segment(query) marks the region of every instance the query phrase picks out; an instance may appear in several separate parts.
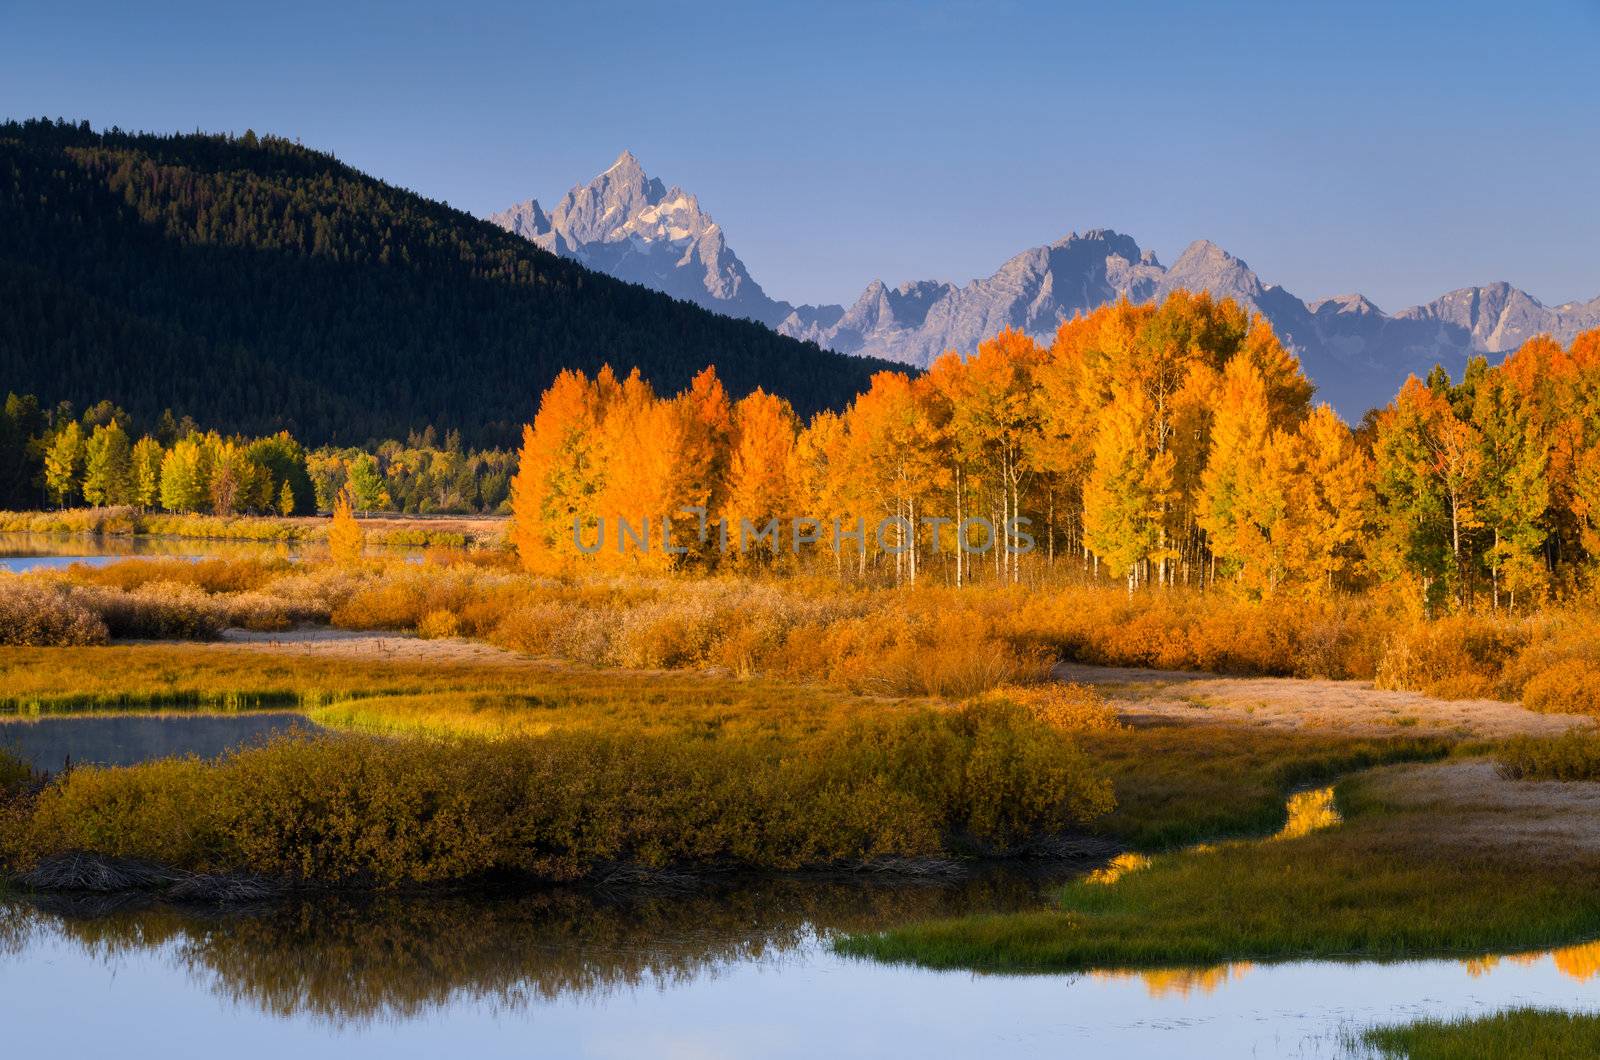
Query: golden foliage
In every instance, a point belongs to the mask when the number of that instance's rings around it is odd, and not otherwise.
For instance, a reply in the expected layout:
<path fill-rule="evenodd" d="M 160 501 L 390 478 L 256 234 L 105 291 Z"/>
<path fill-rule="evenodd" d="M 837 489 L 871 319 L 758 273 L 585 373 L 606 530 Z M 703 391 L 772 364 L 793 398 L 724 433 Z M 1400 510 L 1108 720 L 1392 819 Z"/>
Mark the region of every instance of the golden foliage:
<path fill-rule="evenodd" d="M 365 551 L 365 532 L 355 518 L 353 501 L 349 489 L 341 490 L 334 503 L 331 522 L 328 531 L 328 541 L 330 553 L 335 563 L 347 567 L 360 564 Z"/>
<path fill-rule="evenodd" d="M 18 865 L 67 849 L 143 858 L 195 871 L 247 871 L 300 880 L 391 885 L 465 879 L 491 872 L 511 872 L 554 880 L 578 878 L 617 863 L 654 867 L 719 864 L 788 869 L 935 854 L 958 848 L 1002 849 L 1091 820 L 1111 807 L 1110 787 L 1065 738 L 1014 707 L 975 707 L 860 718 L 798 744 L 563 732 L 544 737 L 434 742 L 359 738 L 284 739 L 210 765 L 193 760 L 168 760 L 122 769 L 79 768 L 50 785 L 0 839 L 0 847 Z"/>

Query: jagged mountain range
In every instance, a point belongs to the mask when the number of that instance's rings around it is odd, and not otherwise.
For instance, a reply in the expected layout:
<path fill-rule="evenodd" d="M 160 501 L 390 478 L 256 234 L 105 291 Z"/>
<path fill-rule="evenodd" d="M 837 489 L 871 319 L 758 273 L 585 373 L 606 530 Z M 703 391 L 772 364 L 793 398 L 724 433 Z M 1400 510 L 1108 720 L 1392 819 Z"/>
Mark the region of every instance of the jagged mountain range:
<path fill-rule="evenodd" d="M 1323 398 L 1350 420 L 1388 400 L 1406 376 L 1442 363 L 1456 375 L 1472 355 L 1507 353 L 1532 336 L 1548 331 L 1563 342 L 1600 323 L 1600 298 L 1550 307 L 1505 282 L 1458 289 L 1432 302 L 1387 314 L 1359 293 L 1306 302 L 1276 285 L 1263 283 L 1247 264 L 1208 240 L 1195 241 L 1168 267 L 1126 235 L 1099 228 L 1021 252 L 990 276 L 962 285 L 925 279 L 892 287 L 875 280 L 852 305 L 796 305 L 769 297 L 728 246 L 722 230 L 691 194 L 648 176 L 636 158 L 626 150 L 610 168 L 588 183 L 574 187 L 548 214 L 532 199 L 488 219 L 550 251 L 607 273 L 837 351 L 923 366 L 949 348 L 966 353 L 1007 325 L 1046 338 L 1064 321 L 1121 296 L 1143 302 L 1179 288 L 1231 297 L 1267 318 L 1282 339 L 1294 347 Z"/>

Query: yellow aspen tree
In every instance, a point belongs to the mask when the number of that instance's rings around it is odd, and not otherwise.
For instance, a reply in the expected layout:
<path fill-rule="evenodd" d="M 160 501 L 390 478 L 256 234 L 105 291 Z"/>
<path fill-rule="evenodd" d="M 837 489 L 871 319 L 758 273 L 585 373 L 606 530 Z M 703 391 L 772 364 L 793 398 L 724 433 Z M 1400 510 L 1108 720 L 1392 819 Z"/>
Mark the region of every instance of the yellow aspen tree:
<path fill-rule="evenodd" d="M 1317 407 L 1292 435 L 1281 431 L 1275 441 L 1276 460 L 1289 477 L 1286 519 L 1283 533 L 1288 576 L 1305 595 L 1325 595 L 1334 591 L 1360 564 L 1371 473 L 1370 461 L 1357 445 L 1351 431 L 1326 403 Z"/>
<path fill-rule="evenodd" d="M 1260 372 L 1249 357 L 1238 356 L 1229 361 L 1224 372 L 1222 387 L 1211 430 L 1211 447 L 1202 477 L 1197 524 L 1204 530 L 1221 575 L 1231 576 L 1237 584 L 1244 584 L 1246 570 L 1254 560 L 1258 565 L 1266 560 L 1265 528 L 1258 521 L 1264 515 L 1251 493 L 1261 482 L 1271 435 L 1266 388 Z M 1268 572 L 1255 570 L 1251 575 L 1270 580 Z"/>
<path fill-rule="evenodd" d="M 1170 464 L 1158 460 L 1150 440 L 1151 402 L 1145 391 L 1135 384 L 1117 388 L 1100 418 L 1095 438 L 1093 467 L 1084 489 L 1084 523 L 1085 543 L 1115 577 L 1126 577 L 1130 596 L 1141 581 L 1141 569 L 1160 545 L 1162 504 L 1170 488 Z"/>
<path fill-rule="evenodd" d="M 333 561 L 340 566 L 350 567 L 361 563 L 365 548 L 365 532 L 355 517 L 353 499 L 348 489 L 341 489 L 335 500 L 328 535 L 328 544 Z"/>

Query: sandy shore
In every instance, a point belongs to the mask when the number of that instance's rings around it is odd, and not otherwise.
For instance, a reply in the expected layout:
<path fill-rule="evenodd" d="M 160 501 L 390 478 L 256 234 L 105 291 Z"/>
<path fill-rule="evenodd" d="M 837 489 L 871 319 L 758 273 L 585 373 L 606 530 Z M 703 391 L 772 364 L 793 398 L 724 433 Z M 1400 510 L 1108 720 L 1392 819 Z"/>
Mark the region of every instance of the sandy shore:
<path fill-rule="evenodd" d="M 1370 682 L 1279 678 L 1244 678 L 1185 672 L 1108 667 L 1063 663 L 1053 670 L 1057 679 L 1093 686 L 1118 706 L 1128 720 L 1158 719 L 1235 724 L 1287 729 L 1319 729 L 1394 735 L 1398 729 L 1486 737 L 1520 734 L 1555 734 L 1593 719 L 1580 716 L 1535 713 L 1517 704 L 1493 700 L 1442 700 L 1418 693 L 1375 689 Z"/>
<path fill-rule="evenodd" d="M 528 664 L 530 657 L 482 642 L 460 638 L 424 639 L 410 634 L 315 627 L 276 632 L 260 632 L 228 628 L 214 645 L 231 649 L 244 648 L 269 652 L 365 660 L 476 662 L 492 665 Z"/>

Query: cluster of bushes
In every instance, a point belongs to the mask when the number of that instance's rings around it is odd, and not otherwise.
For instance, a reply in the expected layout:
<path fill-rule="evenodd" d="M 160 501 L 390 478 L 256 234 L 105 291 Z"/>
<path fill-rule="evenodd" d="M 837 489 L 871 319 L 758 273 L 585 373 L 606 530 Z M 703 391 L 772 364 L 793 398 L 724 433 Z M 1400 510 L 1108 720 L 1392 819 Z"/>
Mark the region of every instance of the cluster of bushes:
<path fill-rule="evenodd" d="M 7 749 L 0 747 L 0 800 L 8 799 L 19 791 L 32 780 L 33 772 L 28 763 Z"/>
<path fill-rule="evenodd" d="M 105 643 L 111 637 L 170 639 L 213 639 L 226 627 L 279 631 L 304 622 L 326 622 L 346 580 L 331 567 L 309 572 L 283 561 L 213 559 L 195 562 L 179 560 L 144 560 L 0 579 L 0 644 L 27 646 L 66 646 Z"/>
<path fill-rule="evenodd" d="M 997 852 L 1077 827 L 1112 808 L 1112 790 L 1066 736 L 1015 704 L 998 702 L 860 718 L 792 743 L 573 732 L 504 740 L 400 741 L 363 737 L 288 738 L 209 764 L 194 760 L 164 760 L 121 769 L 77 769 L 55 781 L 6 824 L 0 846 L 12 870 L 24 870 L 48 855 L 75 851 L 144 859 L 195 872 L 245 872 L 313 883 L 391 885 L 439 882 L 505 873 L 555 880 L 580 879 L 617 866 L 794 869 L 861 865 L 882 859 L 936 856 L 959 851 Z"/>
<path fill-rule="evenodd" d="M 507 552 L 440 550 L 425 563 L 376 562 L 343 566 L 282 560 L 138 561 L 11 580 L 0 589 L 0 643 L 65 644 L 95 642 L 93 617 L 104 623 L 110 636 L 207 636 L 226 624 L 273 630 L 297 622 L 329 622 L 345 628 L 408 630 L 430 637 L 469 636 L 527 653 L 600 665 L 647 669 L 708 669 L 725 673 L 819 680 L 859 693 L 965 698 L 999 686 L 1036 684 L 1056 660 L 1241 674 L 1360 679 L 1449 698 L 1500 698 L 1545 711 L 1600 714 L 1600 611 L 1579 603 L 1530 613 L 1462 613 L 1425 621 L 1366 598 L 1254 603 L 1216 594 L 1181 591 L 1137 596 L 1091 586 L 877 589 L 844 586 L 830 579 L 622 574 L 544 578 L 523 574 Z M 32 580 L 51 584 L 50 592 L 22 587 Z"/>
<path fill-rule="evenodd" d="M 0 579 L 0 644 L 16 646 L 67 646 L 105 643 L 109 636 L 108 628 L 100 616 L 83 604 L 69 586 L 24 581 L 20 579 Z"/>
<path fill-rule="evenodd" d="M 1497 771 L 1503 778 L 1517 780 L 1589 781 L 1600 780 L 1600 729 L 1586 726 L 1572 729 L 1557 737 L 1517 737 L 1505 742 L 1497 752 Z"/>

